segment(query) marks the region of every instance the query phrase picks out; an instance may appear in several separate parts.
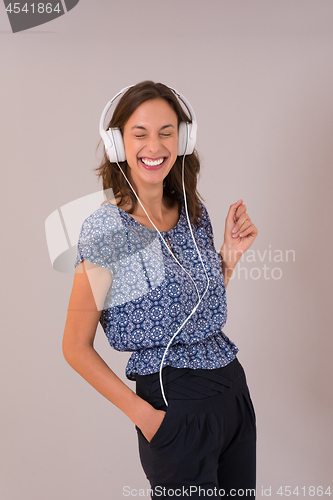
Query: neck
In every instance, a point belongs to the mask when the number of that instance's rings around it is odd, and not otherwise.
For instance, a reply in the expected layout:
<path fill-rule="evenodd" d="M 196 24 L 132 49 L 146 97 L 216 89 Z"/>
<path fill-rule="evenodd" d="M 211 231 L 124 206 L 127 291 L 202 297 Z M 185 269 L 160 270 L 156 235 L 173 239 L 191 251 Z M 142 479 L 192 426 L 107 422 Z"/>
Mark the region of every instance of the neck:
<path fill-rule="evenodd" d="M 146 187 L 141 185 L 139 192 L 137 192 L 139 198 L 142 204 L 150 217 L 157 221 L 162 221 L 165 215 L 165 211 L 169 208 L 167 203 L 163 196 L 163 184 L 154 186 L 150 185 Z M 138 201 L 137 203 L 134 212 L 135 215 L 140 216 L 144 216 L 146 215 Z"/>
<path fill-rule="evenodd" d="M 129 172 L 128 177 L 129 181 L 135 190 L 138 197 L 149 217 L 147 219 L 147 215 L 138 201 L 136 203 L 134 211 L 131 215 L 140 223 L 145 226 L 152 227 L 149 219 L 162 231 L 167 231 L 174 227 L 179 218 L 179 204 L 170 198 L 163 196 L 163 182 L 155 184 L 139 182 L 137 184 Z M 129 207 L 126 202 L 119 208 L 123 208 L 126 211 Z"/>

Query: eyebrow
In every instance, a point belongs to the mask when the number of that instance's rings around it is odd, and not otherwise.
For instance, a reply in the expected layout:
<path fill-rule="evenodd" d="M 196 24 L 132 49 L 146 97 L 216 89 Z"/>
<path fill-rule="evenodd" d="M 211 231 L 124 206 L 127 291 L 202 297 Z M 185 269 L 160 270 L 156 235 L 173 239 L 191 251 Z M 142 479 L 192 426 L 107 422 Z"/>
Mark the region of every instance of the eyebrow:
<path fill-rule="evenodd" d="M 132 127 L 131 130 L 136 129 L 146 130 L 146 128 L 142 126 L 136 125 Z M 171 124 L 166 125 L 162 126 L 160 130 L 162 130 L 170 127 L 174 128 L 175 127 Z"/>

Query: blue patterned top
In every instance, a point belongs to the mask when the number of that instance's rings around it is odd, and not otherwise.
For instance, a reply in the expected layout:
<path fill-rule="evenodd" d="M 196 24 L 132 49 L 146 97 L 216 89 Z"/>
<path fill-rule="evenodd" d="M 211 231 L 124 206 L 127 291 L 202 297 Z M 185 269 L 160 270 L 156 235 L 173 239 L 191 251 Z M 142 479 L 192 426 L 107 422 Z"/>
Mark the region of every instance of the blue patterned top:
<path fill-rule="evenodd" d="M 154 229 L 143 226 L 128 213 L 114 205 L 107 203 L 101 206 L 83 222 L 78 242 L 78 251 L 75 266 L 85 259 L 110 270 L 112 274 L 112 284 L 106 296 L 100 322 L 110 344 L 115 349 L 121 351 L 133 351 L 126 368 L 126 377 L 134 381 L 137 374 L 144 375 L 158 372 L 166 346 L 174 334 L 190 314 L 198 301 L 198 295 L 190 278 L 176 262 Z M 235 358 L 239 348 L 221 331 L 227 320 L 227 302 L 220 254 L 215 250 L 212 226 L 206 208 L 201 203 L 202 215 L 200 227 L 191 226 L 209 278 L 209 287 L 197 310 L 178 333 L 168 350 L 164 363 L 178 368 L 213 369 L 226 365 Z M 178 223 L 169 232 L 160 231 L 164 241 L 168 239 L 177 259 L 194 280 L 201 297 L 207 286 L 207 279 L 193 242 L 183 205 Z"/>

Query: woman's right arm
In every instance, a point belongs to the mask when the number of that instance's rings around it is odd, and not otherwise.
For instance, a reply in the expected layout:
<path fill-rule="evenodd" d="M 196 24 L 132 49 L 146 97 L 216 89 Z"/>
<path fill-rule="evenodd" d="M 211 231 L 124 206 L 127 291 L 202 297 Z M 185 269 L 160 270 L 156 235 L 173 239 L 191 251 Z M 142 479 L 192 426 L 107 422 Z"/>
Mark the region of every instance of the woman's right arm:
<path fill-rule="evenodd" d="M 134 424 L 138 426 L 149 442 L 164 419 L 165 412 L 155 409 L 148 403 L 138 396 L 124 383 L 117 376 L 107 365 L 94 348 L 94 341 L 98 324 L 106 295 L 112 280 L 110 271 L 85 260 L 76 266 L 73 287 L 70 298 L 62 345 L 64 357 L 71 367 L 76 371 L 101 394 L 114 404 L 130 418 Z"/>

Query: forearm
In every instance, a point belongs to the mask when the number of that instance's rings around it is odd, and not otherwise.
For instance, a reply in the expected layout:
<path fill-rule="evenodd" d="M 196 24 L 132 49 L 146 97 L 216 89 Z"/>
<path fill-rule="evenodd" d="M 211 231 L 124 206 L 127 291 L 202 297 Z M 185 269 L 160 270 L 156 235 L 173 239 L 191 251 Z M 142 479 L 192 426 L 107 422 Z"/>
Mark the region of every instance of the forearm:
<path fill-rule="evenodd" d="M 228 265 L 223 259 L 222 262 L 222 272 L 224 277 L 225 287 L 226 289 L 230 279 L 235 266 Z"/>
<path fill-rule="evenodd" d="M 145 421 L 150 418 L 151 414 L 154 410 L 152 406 L 134 393 L 108 366 L 92 346 L 86 345 L 81 345 L 66 349 L 64 355 L 66 360 L 74 370 L 78 373 L 101 394 L 107 399 L 114 404 L 130 418 L 134 424 L 141 428 Z"/>
<path fill-rule="evenodd" d="M 236 252 L 232 251 L 231 250 L 226 248 L 226 245 L 222 245 L 221 250 L 220 248 L 220 253 L 222 260 L 222 271 L 224 278 L 225 284 L 225 288 L 226 288 L 235 267 L 237 263 L 241 256 L 240 252 Z"/>

